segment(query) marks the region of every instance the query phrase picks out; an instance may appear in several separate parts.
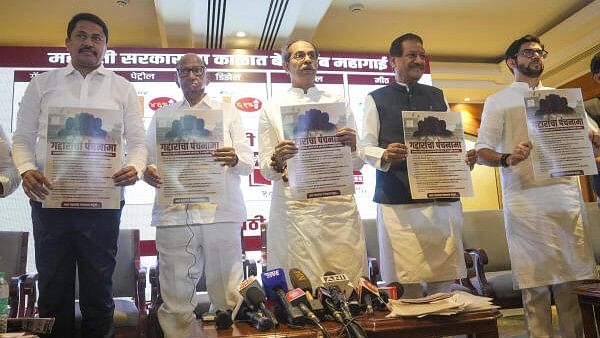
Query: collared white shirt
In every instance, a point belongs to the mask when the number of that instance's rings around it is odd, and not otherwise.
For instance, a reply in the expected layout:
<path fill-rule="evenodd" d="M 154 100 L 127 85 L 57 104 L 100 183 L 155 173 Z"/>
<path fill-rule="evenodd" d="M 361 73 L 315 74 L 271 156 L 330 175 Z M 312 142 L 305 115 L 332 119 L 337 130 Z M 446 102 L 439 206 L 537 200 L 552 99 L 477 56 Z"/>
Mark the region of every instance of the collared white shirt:
<path fill-rule="evenodd" d="M 145 132 L 142 119 L 142 114 L 138 108 L 137 94 L 132 84 L 122 77 L 102 66 L 89 73 L 85 78 L 70 64 L 65 67 L 53 70 L 39 75 L 32 79 L 27 88 L 21 103 L 17 117 L 17 127 L 13 137 L 13 159 L 20 175 L 29 170 L 35 169 L 43 171 L 46 159 L 46 152 L 48 115 L 50 107 L 84 107 L 117 110 L 122 111 L 124 148 L 127 155 L 122 161 L 123 166 L 133 165 L 140 176 L 145 166 L 147 153 L 145 145 Z"/>
<path fill-rule="evenodd" d="M 6 197 L 15 190 L 18 186 L 20 182 L 20 178 L 14 165 L 12 159 L 10 145 L 10 141 L 7 137 L 2 128 L 0 126 L 0 183 L 3 188 L 3 192 L 0 197 Z"/>
<path fill-rule="evenodd" d="M 488 97 L 485 102 L 475 150 L 487 148 L 500 153 L 511 153 L 517 144 L 529 141 L 526 117 L 524 98 L 534 90 L 546 90 L 554 88 L 544 87 L 540 82 L 533 90 L 526 82 L 513 82 L 510 86 Z M 566 183 L 574 179 L 567 177 L 542 180 L 536 180 L 534 176 L 533 165 L 530 157 L 517 165 L 500 169 L 503 188 L 508 191 L 514 189 L 519 190 L 531 187 L 552 184 Z"/>
<path fill-rule="evenodd" d="M 239 112 L 233 109 L 231 105 L 212 100 L 206 96 L 192 108 L 186 100 L 176 102 L 157 111 L 151 121 L 147 135 L 148 161 L 150 165 L 156 165 L 156 120 L 157 116 L 167 115 L 176 110 L 183 109 L 198 108 L 223 110 L 224 147 L 234 147 L 239 162 L 233 167 L 225 166 L 225 187 L 223 203 L 218 205 L 213 203 L 179 204 L 165 206 L 157 204 L 157 196 L 154 203 L 151 226 L 167 226 L 191 224 L 205 224 L 223 222 L 240 222 L 245 221 L 247 216 L 244 199 L 240 188 L 241 176 L 249 175 L 253 168 L 253 154 L 244 133 Z"/>

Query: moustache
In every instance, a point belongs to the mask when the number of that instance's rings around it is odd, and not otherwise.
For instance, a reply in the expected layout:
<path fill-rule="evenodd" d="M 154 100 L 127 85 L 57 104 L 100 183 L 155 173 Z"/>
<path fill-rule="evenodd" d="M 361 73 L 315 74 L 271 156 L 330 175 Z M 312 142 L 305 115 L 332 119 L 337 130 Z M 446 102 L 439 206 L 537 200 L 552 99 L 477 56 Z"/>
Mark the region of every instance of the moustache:
<path fill-rule="evenodd" d="M 92 53 L 92 54 L 96 55 L 96 54 L 95 50 L 94 50 L 90 48 L 86 48 L 84 47 L 79 49 L 79 53 L 88 52 Z"/>
<path fill-rule="evenodd" d="M 418 69 L 423 71 L 424 69 L 424 65 L 420 64 L 413 64 L 409 67 L 412 68 L 418 68 Z"/>

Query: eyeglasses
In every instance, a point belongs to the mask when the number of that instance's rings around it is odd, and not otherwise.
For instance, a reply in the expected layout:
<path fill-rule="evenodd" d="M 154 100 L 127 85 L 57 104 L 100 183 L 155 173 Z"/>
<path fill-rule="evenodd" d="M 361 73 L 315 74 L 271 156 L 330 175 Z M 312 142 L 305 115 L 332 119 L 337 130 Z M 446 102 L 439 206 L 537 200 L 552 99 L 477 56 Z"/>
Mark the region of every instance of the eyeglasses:
<path fill-rule="evenodd" d="M 548 54 L 548 51 L 541 49 L 523 49 L 522 51 L 518 52 L 515 56 L 521 55 L 528 58 L 532 58 L 536 56 L 538 56 L 541 58 L 546 58 Z"/>
<path fill-rule="evenodd" d="M 302 61 L 308 56 L 309 59 L 312 60 L 317 60 L 318 58 L 318 56 L 316 52 L 312 51 L 307 53 L 302 51 L 298 51 L 291 56 L 291 59 L 293 59 L 297 61 Z"/>
<path fill-rule="evenodd" d="M 74 35 L 77 40 L 82 41 L 86 41 L 88 38 L 89 37 L 91 41 L 97 44 L 101 43 L 105 41 L 105 39 L 102 35 L 98 34 L 93 34 L 90 36 L 87 34 L 83 32 L 78 32 L 78 33 Z"/>
<path fill-rule="evenodd" d="M 188 76 L 192 73 L 196 74 L 197 75 L 201 75 L 205 74 L 206 67 L 202 66 L 195 66 L 197 67 L 177 68 L 177 72 L 182 76 Z"/>

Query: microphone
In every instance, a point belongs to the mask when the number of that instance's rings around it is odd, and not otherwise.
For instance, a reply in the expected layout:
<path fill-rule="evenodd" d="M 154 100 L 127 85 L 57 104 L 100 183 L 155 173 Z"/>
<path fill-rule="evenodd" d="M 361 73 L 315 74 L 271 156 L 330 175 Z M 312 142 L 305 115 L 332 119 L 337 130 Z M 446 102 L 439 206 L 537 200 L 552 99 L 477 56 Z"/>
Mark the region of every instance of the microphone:
<path fill-rule="evenodd" d="M 360 303 L 359 302 L 359 298 L 357 293 L 352 283 L 348 282 L 347 286 L 352 289 L 352 290 L 347 298 L 349 308 L 352 315 L 355 316 L 359 315 L 362 311 L 362 307 Z M 346 295 L 348 295 L 348 292 L 345 292 Z"/>
<path fill-rule="evenodd" d="M 310 307 L 317 317 L 323 320 L 325 315 L 326 311 L 321 302 L 312 295 L 312 286 L 310 281 L 307 277 L 301 270 L 296 268 L 289 269 L 289 276 L 291 283 L 294 288 L 298 288 L 302 289 L 305 293 L 308 302 Z"/>
<path fill-rule="evenodd" d="M 391 282 L 386 286 L 395 288 L 396 292 L 396 299 L 400 299 L 403 296 L 404 292 L 404 288 L 400 282 Z"/>
<path fill-rule="evenodd" d="M 247 291 L 246 298 L 253 307 L 260 309 L 265 316 L 272 321 L 274 326 L 278 325 L 278 322 L 270 311 L 265 305 L 264 300 L 265 302 L 265 295 L 261 289 L 256 287 L 250 287 Z"/>
<path fill-rule="evenodd" d="M 264 314 L 272 323 L 273 327 L 279 324 L 273 315 L 266 306 L 264 302 L 265 300 L 265 295 L 260 285 L 254 276 L 250 276 L 250 277 L 242 281 L 239 287 L 239 292 L 242 296 L 247 304 L 248 304 L 255 309 L 260 309 Z"/>
<path fill-rule="evenodd" d="M 344 310 L 340 311 L 339 309 L 341 305 L 338 301 L 336 301 L 333 295 L 336 291 L 332 293 L 331 290 L 325 287 L 318 287 L 315 292 L 324 306 L 328 309 L 338 323 L 339 322 L 343 326 L 346 331 L 349 338 L 365 338 L 367 337 L 366 333 L 362 327 L 351 317 L 349 313 L 344 313 Z"/>
<path fill-rule="evenodd" d="M 315 289 L 315 293 L 319 300 L 326 308 L 333 317 L 337 321 L 343 325 L 347 324 L 342 314 L 338 309 L 328 289 L 324 287 L 318 287 Z"/>
<path fill-rule="evenodd" d="M 264 288 L 267 294 L 267 298 L 272 299 L 277 299 L 282 310 L 285 314 L 288 325 L 301 327 L 304 324 L 303 315 L 300 309 L 291 305 L 287 299 L 285 294 L 288 289 L 283 269 L 279 268 L 263 272 L 261 276 Z"/>
<path fill-rule="evenodd" d="M 357 289 L 358 295 L 360 302 L 366 304 L 366 313 L 371 316 L 374 314 L 373 309 L 373 301 L 376 300 L 378 308 L 380 308 L 386 304 L 380 295 L 378 288 L 370 282 L 368 278 L 364 277 L 360 277 Z"/>
<path fill-rule="evenodd" d="M 354 289 L 351 284 L 347 275 L 342 273 L 338 274 L 334 272 L 328 271 L 321 277 L 321 281 L 326 287 L 335 285 L 343 293 L 345 297 L 350 297 L 354 291 Z"/>
<path fill-rule="evenodd" d="M 380 294 L 382 296 L 386 295 L 388 299 L 398 299 L 403 295 L 404 291 L 404 289 L 401 283 L 397 282 L 392 282 L 387 285 L 387 286 L 379 288 Z"/>
<path fill-rule="evenodd" d="M 286 296 L 292 305 L 298 307 L 306 317 L 316 325 L 320 329 L 323 334 L 325 338 L 331 337 L 326 329 L 321 323 L 318 317 L 311 311 L 306 294 L 303 290 L 299 288 L 295 288 L 287 293 Z"/>
<path fill-rule="evenodd" d="M 248 278 L 242 281 L 238 287 L 238 292 L 241 294 L 244 299 L 246 299 L 246 295 L 247 291 L 250 287 L 254 287 L 261 288 L 260 284 L 257 280 L 255 276 L 249 276 Z"/>
<path fill-rule="evenodd" d="M 215 324 L 217 329 L 227 329 L 231 327 L 233 323 L 231 315 L 231 310 L 221 311 L 223 310 L 217 310 L 215 316 Z"/>
<path fill-rule="evenodd" d="M 294 289 L 287 292 L 286 297 L 292 306 L 298 307 L 302 312 L 306 316 L 312 321 L 318 324 L 320 321 L 310 308 L 306 295 L 306 294 L 303 290 L 299 288 Z"/>
<path fill-rule="evenodd" d="M 258 331 L 265 331 L 273 328 L 274 326 L 274 321 L 269 318 L 264 316 L 263 313 L 259 312 L 255 312 L 248 309 L 244 312 L 245 315 L 250 321 Z"/>
<path fill-rule="evenodd" d="M 336 306 L 341 309 L 341 313 L 343 317 L 343 322 L 348 331 L 349 337 L 353 337 L 357 338 L 368 337 L 361 325 L 353 319 L 348 302 L 342 288 L 346 289 L 349 285 L 348 277 L 344 274 L 338 274 L 329 271 L 324 274 L 321 279 L 325 287 L 331 296 L 335 305 Z M 352 291 L 348 292 L 351 294 Z"/>
<path fill-rule="evenodd" d="M 347 300 L 344 293 L 340 287 L 346 287 L 348 284 L 348 277 L 344 274 L 337 274 L 333 272 L 327 272 L 320 278 L 325 288 L 328 290 L 331 297 L 334 302 L 335 306 L 341 309 L 343 314 L 346 319 L 351 320 L 352 318 L 351 312 L 349 308 Z"/>

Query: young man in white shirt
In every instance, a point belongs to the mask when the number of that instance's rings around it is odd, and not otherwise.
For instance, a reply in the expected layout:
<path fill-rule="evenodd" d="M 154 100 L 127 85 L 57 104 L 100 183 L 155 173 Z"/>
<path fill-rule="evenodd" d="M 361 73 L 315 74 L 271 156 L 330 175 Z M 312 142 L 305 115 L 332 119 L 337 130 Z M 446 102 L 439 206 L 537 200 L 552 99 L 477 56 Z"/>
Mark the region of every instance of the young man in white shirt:
<path fill-rule="evenodd" d="M 562 337 L 583 337 L 582 319 L 576 295 L 572 291 L 579 280 L 596 278 L 596 266 L 590 242 L 585 235 L 582 213 L 581 194 L 576 177 L 568 177 L 540 180 L 534 178 L 532 162 L 529 157 L 532 147 L 528 134 L 524 98 L 534 90 L 551 89 L 543 86 L 540 77 L 544 69 L 544 60 L 548 54 L 538 37 L 527 35 L 512 42 L 505 54 L 505 61 L 516 80 L 508 87 L 488 97 L 485 103 L 476 147 L 480 164 L 501 168 L 500 172 L 502 185 L 504 216 L 515 290 L 521 288 L 526 321 L 530 337 L 552 337 L 551 312 L 551 291 L 556 304 Z M 597 149 L 600 140 L 598 135 L 592 135 L 592 141 Z"/>

